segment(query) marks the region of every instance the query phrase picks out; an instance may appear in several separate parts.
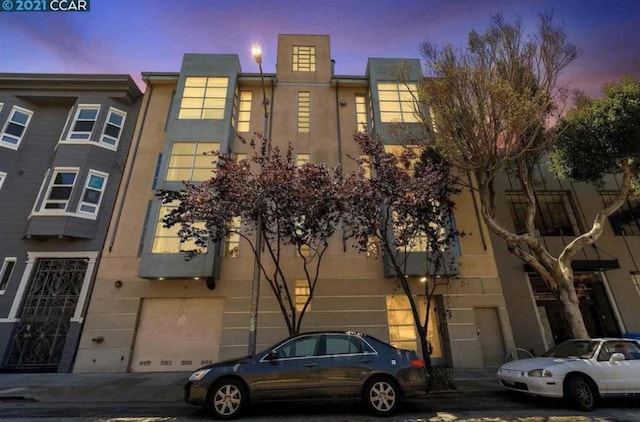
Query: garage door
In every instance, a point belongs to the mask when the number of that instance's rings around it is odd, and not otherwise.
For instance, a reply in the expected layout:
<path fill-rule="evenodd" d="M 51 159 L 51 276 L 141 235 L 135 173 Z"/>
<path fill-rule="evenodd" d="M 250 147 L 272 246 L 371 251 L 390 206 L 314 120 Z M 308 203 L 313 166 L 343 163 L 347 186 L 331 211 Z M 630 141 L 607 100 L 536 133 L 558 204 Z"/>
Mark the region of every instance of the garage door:
<path fill-rule="evenodd" d="M 131 365 L 131 372 L 188 371 L 218 360 L 218 356 L 224 300 L 215 298 L 153 298 L 143 299 Z"/>

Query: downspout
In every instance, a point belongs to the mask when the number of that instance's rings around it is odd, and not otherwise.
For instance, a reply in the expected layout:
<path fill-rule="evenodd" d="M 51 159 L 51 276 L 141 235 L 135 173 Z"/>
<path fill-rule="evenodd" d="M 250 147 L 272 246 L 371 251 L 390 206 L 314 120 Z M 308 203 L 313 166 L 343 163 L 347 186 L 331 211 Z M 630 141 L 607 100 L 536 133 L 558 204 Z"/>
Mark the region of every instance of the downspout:
<path fill-rule="evenodd" d="M 335 79 L 336 83 L 335 96 L 336 118 L 337 126 L 337 138 L 338 158 L 338 162 L 340 169 L 340 176 L 344 175 L 343 174 L 343 162 L 342 145 L 341 134 L 340 115 L 339 108 L 340 110 L 339 87 L 339 78 L 334 76 L 335 60 L 332 58 L 331 63 L 332 79 Z M 345 230 L 343 224 L 342 229 L 343 252 L 346 252 L 347 248 L 347 243 L 345 237 Z"/>
<path fill-rule="evenodd" d="M 118 205 L 117 212 L 115 215 L 115 221 L 109 242 L 108 252 L 111 253 L 114 245 L 116 235 L 125 201 L 125 199 L 131 179 L 144 127 L 146 123 L 146 119 L 153 90 L 153 86 L 148 83 L 148 96 L 145 92 L 146 101 L 141 119 L 141 126 L 136 138 L 133 152 L 133 156 L 129 171 L 126 177 L 123 190 L 120 186 L 118 190 L 124 193 L 122 199 Z M 129 156 L 132 152 L 130 148 L 124 163 L 126 163 Z"/>

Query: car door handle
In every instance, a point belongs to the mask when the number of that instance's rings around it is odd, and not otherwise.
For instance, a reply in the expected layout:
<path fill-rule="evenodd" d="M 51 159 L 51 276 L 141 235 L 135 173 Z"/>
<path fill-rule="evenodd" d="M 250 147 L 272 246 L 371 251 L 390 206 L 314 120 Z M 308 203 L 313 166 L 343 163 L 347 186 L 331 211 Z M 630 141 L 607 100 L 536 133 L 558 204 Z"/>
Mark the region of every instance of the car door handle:
<path fill-rule="evenodd" d="M 304 365 L 306 366 L 304 367 L 314 367 L 318 366 L 318 363 L 309 363 Z"/>

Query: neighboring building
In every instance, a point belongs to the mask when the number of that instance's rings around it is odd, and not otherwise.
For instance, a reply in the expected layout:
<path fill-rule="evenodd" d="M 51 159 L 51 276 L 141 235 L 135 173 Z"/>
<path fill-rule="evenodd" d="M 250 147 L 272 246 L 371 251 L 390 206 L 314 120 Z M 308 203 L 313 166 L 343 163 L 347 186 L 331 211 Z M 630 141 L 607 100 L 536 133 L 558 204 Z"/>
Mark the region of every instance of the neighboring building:
<path fill-rule="evenodd" d="M 105 236 L 129 148 L 142 94 L 132 79 L 125 75 L 14 74 L 0 74 L 0 207 L 3 217 L 0 221 L 0 371 L 35 371 L 70 372 L 73 363 L 97 266 L 104 244 Z"/>
<path fill-rule="evenodd" d="M 259 72 L 242 73 L 237 55 L 186 54 L 179 73 L 143 73 L 146 90 L 132 146 L 101 259 L 74 368 L 74 372 L 188 371 L 209 362 L 246 354 L 254 258 L 244 241 L 234 237 L 210 247 L 207 253 L 187 262 L 180 252 L 175 229 L 165 229 L 159 220 L 169 207 L 161 205 L 154 193 L 159 189 L 179 189 L 184 179 L 205 180 L 212 174 L 212 159 L 200 152 L 215 150 L 235 153 L 240 158 L 249 151 L 236 137 L 237 133 L 249 138 L 252 132 L 264 132 L 282 147 L 292 140 L 300 162 L 308 161 L 344 165 L 348 172 L 355 164 L 346 157 L 360 155 L 352 134 L 361 129 L 382 137 L 391 149 L 396 142 L 390 122 L 405 123 L 404 128 L 418 127 L 411 94 L 422 77 L 419 59 L 369 59 L 365 76 L 342 76 L 334 74 L 328 35 L 279 35 L 276 73 L 264 74 L 264 88 Z M 430 326 L 434 362 L 459 367 L 495 366 L 502 362 L 506 351 L 515 347 L 488 231 L 478 218 L 477 200 L 466 190 L 456 200 L 455 225 L 467 234 L 458 241 L 455 277 L 438 291 Z M 381 257 L 362 255 L 336 238 L 326 255 L 312 305 L 304 320 L 303 330 L 342 329 L 366 332 L 399 345 L 417 348 L 416 336 L 407 302 L 391 278 L 386 278 Z M 271 290 L 264 281 L 261 287 L 257 342 L 260 349 L 288 335 Z M 267 122 L 263 105 L 263 87 L 269 100 Z M 302 296 L 306 293 L 291 279 L 291 290 Z M 418 284 L 422 272 L 415 268 L 411 282 Z M 402 70 L 407 82 L 400 82 L 398 68 Z M 292 248 L 288 261 L 298 260 Z"/>
<path fill-rule="evenodd" d="M 638 199 L 627 201 L 620 210 L 610 217 L 604 232 L 595 245 L 586 247 L 577 254 L 572 264 L 575 274 L 575 284 L 587 330 L 592 337 L 640 333 L 640 206 Z M 504 240 L 492 235 L 500 276 L 502 281 L 516 346 L 534 351 L 538 354 L 568 337 L 562 321 L 561 308 L 552 290 L 548 288 L 539 276 L 508 251 Z M 596 190 L 592 185 L 558 180 L 544 168 L 540 165 L 536 183 L 538 205 L 536 219 L 536 226 L 545 245 L 556 258 L 564 247 L 578 235 L 590 229 L 597 212 L 612 201 L 620 186 L 620 177 L 608 177 L 602 187 Z M 497 221 L 511 221 L 513 230 L 523 233 L 526 203 L 521 187 L 515 179 L 504 174 L 496 185 Z"/>

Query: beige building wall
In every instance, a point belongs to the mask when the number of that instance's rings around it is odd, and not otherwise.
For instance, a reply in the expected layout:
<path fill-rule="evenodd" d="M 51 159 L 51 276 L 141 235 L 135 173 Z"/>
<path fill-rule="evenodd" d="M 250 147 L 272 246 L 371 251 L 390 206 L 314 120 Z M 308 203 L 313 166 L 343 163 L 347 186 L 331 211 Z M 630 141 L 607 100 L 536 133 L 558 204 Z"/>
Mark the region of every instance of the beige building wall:
<path fill-rule="evenodd" d="M 138 253 L 148 204 L 153 198 L 152 184 L 158 156 L 164 150 L 166 138 L 164 129 L 178 74 L 147 76 L 148 86 L 132 149 L 125 170 L 125 176 L 97 276 L 75 365 L 74 372 L 116 372 L 154 370 L 191 370 L 210 360 L 220 360 L 247 354 L 250 297 L 254 258 L 244 240 L 240 241 L 239 257 L 222 259 L 220 277 L 214 290 L 209 290 L 203 280 L 147 280 L 138 277 Z M 367 95 L 367 79 L 339 78 L 332 74 L 328 36 L 280 35 L 279 40 L 277 74 L 266 74 L 266 91 L 269 98 L 269 136 L 284 149 L 291 140 L 297 153 L 309 154 L 310 161 L 325 162 L 330 166 L 342 163 L 347 172 L 355 166 L 346 155 L 359 156 L 359 150 L 352 137 L 356 129 L 355 95 Z M 514 348 L 509 319 L 488 232 L 479 222 L 474 199 L 469 191 L 463 191 L 456 200 L 455 220 L 458 229 L 467 234 L 460 239 L 460 276 L 439 287 L 438 325 L 444 346 L 442 364 L 448 354 L 450 363 L 457 367 L 494 366 L 498 355 Z M 302 324 L 302 331 L 333 329 L 363 331 L 384 340 L 389 340 L 387 297 L 402 294 L 394 280 L 384 278 L 382 259 L 366 256 L 336 237 L 325 255 L 315 296 Z M 287 330 L 273 293 L 263 278 L 260 289 L 257 346 L 259 351 L 288 335 Z M 211 356 L 201 356 L 202 342 L 188 347 L 193 332 L 187 326 L 193 318 L 192 310 L 207 305 L 200 301 L 208 299 L 210 328 L 220 334 L 207 337 L 211 343 Z M 239 134 L 246 137 L 265 128 L 262 88 L 253 78 L 240 78 L 239 91 L 252 90 L 250 132 Z M 291 49 L 295 44 L 316 46 L 316 72 L 311 76 L 291 71 Z M 300 90 L 311 94 L 310 133 L 297 133 L 297 96 Z M 286 251 L 283 266 L 293 292 L 295 280 L 305 278 L 299 261 L 293 249 Z M 160 324 L 174 329 L 178 338 L 153 352 L 153 333 Z M 236 153 L 250 153 L 237 139 L 231 149 Z M 491 352 L 483 339 L 491 335 L 496 346 Z M 161 315 L 161 299 L 171 299 L 164 304 L 168 315 Z M 413 280 L 416 292 L 420 291 L 419 280 Z"/>

